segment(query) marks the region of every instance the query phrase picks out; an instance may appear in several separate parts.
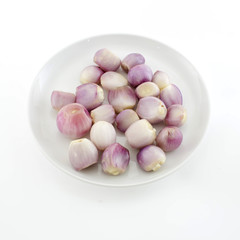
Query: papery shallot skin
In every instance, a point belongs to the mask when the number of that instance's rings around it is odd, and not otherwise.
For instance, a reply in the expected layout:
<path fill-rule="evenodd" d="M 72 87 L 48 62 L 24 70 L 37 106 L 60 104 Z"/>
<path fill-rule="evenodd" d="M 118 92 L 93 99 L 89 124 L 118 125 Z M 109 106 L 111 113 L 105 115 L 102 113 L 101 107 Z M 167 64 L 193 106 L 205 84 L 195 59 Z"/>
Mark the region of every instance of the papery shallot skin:
<path fill-rule="evenodd" d="M 131 124 L 127 130 L 126 129 L 125 135 L 130 146 L 134 148 L 140 148 L 144 147 L 153 143 L 156 137 L 156 129 L 154 129 L 150 123 L 145 119 L 140 119 L 142 120 L 138 120 Z"/>
<path fill-rule="evenodd" d="M 165 105 L 159 98 L 153 97 L 144 97 L 139 100 L 136 111 L 138 115 L 140 118 L 148 120 L 151 124 L 155 124 L 160 122 L 164 120 L 166 116 L 167 112 L 167 109 Z"/>
<path fill-rule="evenodd" d="M 98 84 L 100 80 L 100 78 L 104 72 L 101 68 L 97 66 L 91 65 L 92 66 L 87 66 L 87 67 L 83 69 L 80 75 L 80 81 L 82 84 L 89 83 L 94 83 Z"/>
<path fill-rule="evenodd" d="M 145 82 L 153 81 L 152 80 L 153 74 L 151 68 L 148 66 L 144 64 L 139 64 L 141 65 L 137 65 L 130 69 L 130 71 L 128 73 L 128 82 L 129 82 L 131 86 L 136 87 L 141 84 Z"/>
<path fill-rule="evenodd" d="M 119 57 L 118 57 L 113 53 L 109 50 L 105 48 L 104 48 L 97 51 L 94 56 L 94 61 L 99 67 L 105 71 L 116 71 L 120 66 L 121 61 Z"/>
<path fill-rule="evenodd" d="M 186 111 L 186 110 L 183 106 L 178 104 L 173 104 L 175 105 L 171 105 L 168 109 L 167 116 L 166 114 L 165 122 L 166 126 L 174 126 L 179 127 L 183 125 L 186 121 L 187 116 Z"/>
<path fill-rule="evenodd" d="M 95 108 L 99 106 L 103 103 L 104 99 L 104 93 L 102 88 L 96 84 L 94 83 L 87 83 L 85 84 L 79 85 L 76 89 L 76 102 L 82 104 L 86 109 L 90 111 Z"/>
<path fill-rule="evenodd" d="M 113 143 L 105 149 L 102 155 L 102 168 L 104 172 L 109 174 L 112 175 L 117 175 L 121 174 L 125 172 L 129 164 L 130 158 L 129 150 L 118 143 Z"/>
<path fill-rule="evenodd" d="M 64 106 L 71 103 L 74 103 L 76 99 L 76 96 L 72 93 L 65 92 L 61 91 L 53 91 L 51 95 L 51 104 L 54 109 L 58 111 Z"/>
<path fill-rule="evenodd" d="M 143 170 L 148 171 L 155 171 L 159 169 L 165 162 L 166 160 L 166 156 L 163 150 L 160 148 L 154 145 L 150 145 L 143 148 L 138 152 L 137 156 L 137 160 L 139 165 Z"/>
<path fill-rule="evenodd" d="M 121 66 L 123 70 L 124 70 L 127 74 L 129 70 L 133 67 L 137 65 L 143 64 L 145 63 L 145 59 L 141 54 L 137 53 L 131 53 L 127 55 L 121 62 Z"/>
<path fill-rule="evenodd" d="M 80 138 L 87 134 L 89 131 L 92 125 L 92 120 L 87 109 L 82 105 L 77 103 L 73 103 L 67 105 L 60 109 L 60 110 L 57 115 L 57 120 L 56 120 L 59 131 L 66 136 L 73 139 Z"/>
<path fill-rule="evenodd" d="M 159 133 L 157 136 L 156 141 L 157 145 L 165 152 L 169 152 L 174 150 L 178 148 L 181 144 L 183 139 L 183 135 L 180 129 L 176 127 L 164 127 Z"/>
<path fill-rule="evenodd" d="M 114 90 L 110 90 L 108 93 L 108 101 L 114 108 L 117 113 L 118 113 L 126 109 L 129 109 L 134 108 L 137 102 L 137 98 L 135 92 L 131 87 L 127 86 L 122 86 L 124 87 L 120 87 Z"/>
<path fill-rule="evenodd" d="M 78 139 L 71 142 L 69 146 L 69 152 L 68 150 L 69 158 L 70 162 L 74 169 L 78 171 L 86 168 L 98 162 L 98 151 L 94 144 L 89 140 L 85 138 L 81 138 L 83 139 Z"/>
<path fill-rule="evenodd" d="M 139 118 L 137 114 L 134 110 L 130 109 L 127 109 L 122 111 L 117 115 L 116 120 L 116 125 L 118 129 L 122 132 L 125 132 L 131 124 L 138 120 L 139 120 Z"/>
<path fill-rule="evenodd" d="M 182 105 L 183 101 L 181 92 L 177 86 L 173 84 L 171 84 L 161 90 L 160 94 L 160 98 L 165 104 L 167 108 L 171 106 L 171 105 L 178 104 Z"/>

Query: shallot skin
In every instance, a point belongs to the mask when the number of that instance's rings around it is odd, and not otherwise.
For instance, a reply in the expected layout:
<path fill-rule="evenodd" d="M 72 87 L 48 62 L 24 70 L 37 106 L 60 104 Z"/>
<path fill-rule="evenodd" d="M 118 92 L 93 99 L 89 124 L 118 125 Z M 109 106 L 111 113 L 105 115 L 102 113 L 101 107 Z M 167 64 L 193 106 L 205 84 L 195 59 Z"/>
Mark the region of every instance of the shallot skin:
<path fill-rule="evenodd" d="M 58 111 L 56 122 L 57 122 L 57 126 L 60 132 L 66 136 L 73 139 L 80 138 L 87 134 L 89 131 L 92 125 L 92 120 L 87 109 L 82 105 L 77 103 L 73 103 L 67 105 L 60 109 L 59 113 Z"/>
<path fill-rule="evenodd" d="M 102 155 L 102 168 L 104 172 L 113 175 L 117 175 L 121 174 L 125 172 L 129 164 L 130 158 L 129 150 L 118 143 L 113 143 L 105 149 Z"/>

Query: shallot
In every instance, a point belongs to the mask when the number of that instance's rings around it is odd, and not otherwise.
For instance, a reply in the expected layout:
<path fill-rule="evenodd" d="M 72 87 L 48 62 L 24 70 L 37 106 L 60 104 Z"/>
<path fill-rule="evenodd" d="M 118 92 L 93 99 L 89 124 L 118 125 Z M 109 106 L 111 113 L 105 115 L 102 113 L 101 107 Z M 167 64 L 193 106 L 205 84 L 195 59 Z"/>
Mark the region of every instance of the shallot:
<path fill-rule="evenodd" d="M 156 141 L 157 144 L 163 151 L 168 152 L 172 151 L 176 149 L 181 145 L 183 138 L 183 137 L 182 133 L 180 129 L 176 127 L 164 127 L 159 133 L 157 136 Z"/>
<path fill-rule="evenodd" d="M 168 75 L 164 72 L 160 71 L 156 71 L 153 76 L 153 80 L 152 80 L 159 88 L 161 90 L 168 86 L 169 84 L 170 86 L 170 81 Z"/>
<path fill-rule="evenodd" d="M 113 126 L 113 125 L 108 122 L 104 121 L 97 121 L 92 127 L 90 131 L 90 138 L 91 140 L 99 150 L 103 150 L 109 146 L 110 145 L 116 142 L 116 132 Z"/>
<path fill-rule="evenodd" d="M 136 95 L 134 91 L 131 87 L 127 86 L 122 86 L 124 87 L 120 87 L 114 90 L 110 90 L 108 93 L 108 99 L 109 103 L 113 106 L 116 112 L 118 113 L 124 110 L 124 109 L 128 109 L 132 108 L 136 105 L 137 99 Z"/>
<path fill-rule="evenodd" d="M 128 83 L 127 79 L 120 74 L 116 72 L 111 71 L 104 73 L 101 77 L 101 84 L 104 89 L 109 90 L 114 90 L 120 87 L 128 85 Z"/>
<path fill-rule="evenodd" d="M 179 104 L 181 105 L 183 101 L 181 92 L 177 86 L 173 84 L 170 84 L 161 90 L 160 94 L 160 98 L 165 104 L 167 108 L 172 105 L 175 104 Z"/>
<path fill-rule="evenodd" d="M 178 127 L 182 126 L 185 122 L 187 117 L 186 110 L 183 106 L 178 104 L 174 104 L 169 107 L 167 113 L 165 120 L 165 124 L 168 126 L 174 126 Z"/>
<path fill-rule="evenodd" d="M 130 71 L 128 73 L 128 80 L 130 84 L 134 87 L 135 87 L 141 84 L 142 83 L 152 81 L 153 74 L 151 68 L 148 66 L 144 64 L 139 64 L 141 65 L 137 65 L 130 69 Z"/>
<path fill-rule="evenodd" d="M 114 123 L 116 114 L 114 108 L 109 104 L 104 104 L 106 105 L 102 105 L 92 110 L 90 114 L 92 118 L 94 123 L 100 121 L 105 121 L 111 123 L 111 124 Z"/>
<path fill-rule="evenodd" d="M 117 175 L 121 174 L 125 172 L 128 166 L 130 159 L 129 151 L 118 143 L 114 143 L 110 145 L 104 150 L 104 151 L 102 155 L 102 168 L 104 172 L 113 175 Z"/>
<path fill-rule="evenodd" d="M 67 105 L 60 109 L 60 110 L 57 115 L 57 126 L 60 132 L 64 134 L 66 136 L 74 139 L 82 137 L 88 133 L 92 125 L 92 120 L 87 109 L 82 105 L 77 103 L 73 103 Z"/>
<path fill-rule="evenodd" d="M 160 93 L 160 91 L 158 87 L 155 83 L 151 82 L 145 82 L 139 85 L 138 86 L 135 90 L 136 94 L 139 97 L 137 98 L 141 98 L 149 96 L 158 97 Z"/>
<path fill-rule="evenodd" d="M 130 109 L 126 109 L 119 113 L 116 118 L 116 125 L 118 129 L 122 132 L 125 132 L 131 124 L 138 120 L 139 120 L 139 118 L 137 114 L 134 110 Z"/>
<path fill-rule="evenodd" d="M 154 145 L 150 145 L 143 148 L 138 152 L 137 156 L 137 160 L 139 165 L 143 170 L 148 171 L 155 171 L 159 169 L 165 162 L 166 160 L 166 156 L 163 150 L 160 148 Z"/>
<path fill-rule="evenodd" d="M 141 54 L 137 53 L 130 53 L 132 54 L 128 54 L 121 62 L 121 66 L 124 71 L 128 73 L 129 70 L 133 67 L 137 65 L 143 64 L 145 63 L 145 59 Z"/>
<path fill-rule="evenodd" d="M 51 103 L 52 107 L 56 110 L 59 110 L 64 106 L 68 104 L 73 103 L 75 102 L 76 96 L 74 94 L 66 92 L 60 91 L 53 91 L 51 95 Z"/>
<path fill-rule="evenodd" d="M 116 71 L 120 66 L 121 61 L 119 57 L 118 57 L 109 50 L 105 48 L 104 48 L 97 51 L 94 56 L 94 61 L 97 65 L 101 66 L 99 67 L 105 71 Z"/>
<path fill-rule="evenodd" d="M 154 129 L 150 123 L 145 119 L 140 119 L 142 120 L 138 120 L 130 125 L 130 127 L 126 130 L 125 135 L 129 144 L 134 148 L 141 148 L 145 146 L 149 145 L 153 143 L 156 137 L 156 129 Z"/>
<path fill-rule="evenodd" d="M 160 122 L 165 119 L 167 113 L 167 109 L 165 105 L 159 98 L 153 97 L 144 97 L 139 100 L 136 111 L 140 118 L 142 118 L 148 120 L 150 123 L 155 124 Z"/>
<path fill-rule="evenodd" d="M 77 87 L 76 92 L 76 102 L 81 104 L 86 107 L 89 111 L 99 106 L 103 103 L 104 97 L 104 93 L 102 88 L 96 84 L 94 83 L 85 83 L 87 84 L 83 84 Z"/>
<path fill-rule="evenodd" d="M 98 151 L 94 144 L 89 140 L 85 138 L 81 138 L 83 139 L 78 139 L 71 142 L 69 146 L 69 158 L 71 165 L 72 163 L 73 168 L 77 170 L 81 170 L 90 166 L 98 162 Z"/>
<path fill-rule="evenodd" d="M 87 83 L 99 83 L 101 75 L 105 72 L 100 68 L 100 67 L 92 65 L 93 66 L 89 66 L 83 69 L 80 75 L 80 81 L 82 84 Z"/>

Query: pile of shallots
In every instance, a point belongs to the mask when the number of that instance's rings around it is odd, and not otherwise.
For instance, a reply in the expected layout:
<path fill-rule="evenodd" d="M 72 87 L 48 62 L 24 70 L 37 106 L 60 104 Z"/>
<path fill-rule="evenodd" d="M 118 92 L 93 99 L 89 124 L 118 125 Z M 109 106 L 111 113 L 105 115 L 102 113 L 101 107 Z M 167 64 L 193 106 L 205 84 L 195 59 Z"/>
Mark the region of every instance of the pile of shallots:
<path fill-rule="evenodd" d="M 183 125 L 186 119 L 186 111 L 182 104 L 182 95 L 178 87 L 170 82 L 167 74 L 161 71 L 157 71 L 153 74 L 151 68 L 145 64 L 145 59 L 140 53 L 132 53 L 126 56 L 122 61 L 108 49 L 101 49 L 94 55 L 94 61 L 97 65 L 88 66 L 80 73 L 80 80 L 81 84 L 76 89 L 76 94 L 59 91 L 53 91 L 51 97 L 51 103 L 53 108 L 59 111 L 57 115 L 57 126 L 60 132 L 73 140 L 70 144 L 69 149 L 69 159 L 74 169 L 81 170 L 90 166 L 98 162 L 99 155 L 99 151 L 103 151 L 101 159 L 102 168 L 104 172 L 113 175 L 117 175 L 125 172 L 129 164 L 130 158 L 129 150 L 116 142 L 116 133 L 115 126 L 124 133 L 129 144 L 132 148 L 139 149 L 137 156 L 137 161 L 142 169 L 146 171 L 157 171 L 166 160 L 165 152 L 172 151 L 179 147 L 182 141 L 183 137 L 179 127 Z M 158 134 L 152 125 L 164 122 L 166 127 L 162 128 Z M 115 71 L 121 67 L 127 74 L 127 78 Z M 108 94 L 108 104 L 103 104 L 104 98 L 104 93 L 103 88 Z M 90 132 L 90 140 L 83 137 Z"/>

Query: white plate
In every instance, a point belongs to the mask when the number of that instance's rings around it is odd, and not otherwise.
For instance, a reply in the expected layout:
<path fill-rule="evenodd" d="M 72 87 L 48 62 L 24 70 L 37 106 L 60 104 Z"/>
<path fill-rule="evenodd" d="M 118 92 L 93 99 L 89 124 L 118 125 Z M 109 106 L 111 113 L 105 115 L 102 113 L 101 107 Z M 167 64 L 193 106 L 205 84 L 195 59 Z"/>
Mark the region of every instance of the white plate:
<path fill-rule="evenodd" d="M 106 35 L 89 38 L 78 42 L 64 49 L 47 62 L 35 79 L 31 90 L 29 102 L 29 111 L 30 123 L 33 133 L 46 156 L 56 166 L 72 176 L 87 182 L 107 186 L 133 186 L 151 182 L 163 178 L 176 170 L 183 165 L 199 144 L 207 127 L 209 115 L 209 100 L 206 89 L 198 73 L 189 61 L 180 54 L 171 48 L 157 41 L 138 36 L 118 34 L 120 35 Z M 167 158 L 166 162 L 159 171 L 153 172 L 145 172 L 139 168 L 136 162 L 136 150 L 131 149 L 129 147 L 123 134 L 118 133 L 117 141 L 130 149 L 131 156 L 131 160 L 127 171 L 123 174 L 119 176 L 111 176 L 107 175 L 102 172 L 100 163 L 85 170 L 78 172 L 73 169 L 70 164 L 68 158 L 68 147 L 70 140 L 60 134 L 56 126 L 56 118 L 57 112 L 51 108 L 50 99 L 52 90 L 60 90 L 64 91 L 75 92 L 75 88 L 80 84 L 79 80 L 79 76 L 82 69 L 87 66 L 93 64 L 93 56 L 98 49 L 107 47 L 121 58 L 132 52 L 139 52 L 145 57 L 147 65 L 151 67 L 153 71 L 160 70 L 164 71 L 170 76 L 170 80 L 174 83 L 182 90 L 184 105 L 187 109 L 188 117 L 186 124 L 181 128 L 184 138 L 182 145 L 175 151 L 167 154 Z"/>

